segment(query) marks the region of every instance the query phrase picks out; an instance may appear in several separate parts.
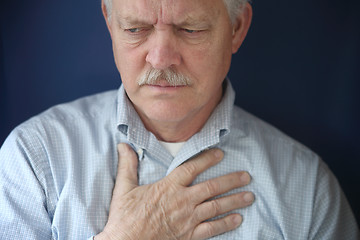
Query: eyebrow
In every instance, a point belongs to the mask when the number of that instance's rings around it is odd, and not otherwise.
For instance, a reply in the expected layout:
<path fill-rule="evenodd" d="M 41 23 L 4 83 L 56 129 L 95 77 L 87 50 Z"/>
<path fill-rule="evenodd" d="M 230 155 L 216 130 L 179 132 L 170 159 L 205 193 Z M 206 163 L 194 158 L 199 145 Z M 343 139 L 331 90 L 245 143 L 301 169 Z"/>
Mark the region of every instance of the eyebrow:
<path fill-rule="evenodd" d="M 136 18 L 130 16 L 126 17 L 117 16 L 116 19 L 117 23 L 119 24 L 121 28 L 126 28 L 135 26 L 152 25 L 152 23 L 147 22 L 147 21 Z"/>
<path fill-rule="evenodd" d="M 199 25 L 206 24 L 208 25 L 211 21 L 211 19 L 208 14 L 204 14 L 199 16 L 194 17 L 190 15 L 188 15 L 182 20 L 176 23 L 176 25 L 181 25 L 179 26 L 188 25 Z"/>

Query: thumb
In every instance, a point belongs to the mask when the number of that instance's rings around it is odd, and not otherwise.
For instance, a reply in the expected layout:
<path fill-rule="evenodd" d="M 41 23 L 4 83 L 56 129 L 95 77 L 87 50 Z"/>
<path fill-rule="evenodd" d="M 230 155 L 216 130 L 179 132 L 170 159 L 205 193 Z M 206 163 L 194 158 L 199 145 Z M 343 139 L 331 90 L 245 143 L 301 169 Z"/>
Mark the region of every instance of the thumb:
<path fill-rule="evenodd" d="M 124 195 L 130 191 L 138 186 L 138 180 L 137 173 L 138 161 L 137 156 L 130 146 L 124 143 L 120 143 L 117 147 L 118 151 L 118 168 L 115 186 L 114 190 L 114 194 Z"/>

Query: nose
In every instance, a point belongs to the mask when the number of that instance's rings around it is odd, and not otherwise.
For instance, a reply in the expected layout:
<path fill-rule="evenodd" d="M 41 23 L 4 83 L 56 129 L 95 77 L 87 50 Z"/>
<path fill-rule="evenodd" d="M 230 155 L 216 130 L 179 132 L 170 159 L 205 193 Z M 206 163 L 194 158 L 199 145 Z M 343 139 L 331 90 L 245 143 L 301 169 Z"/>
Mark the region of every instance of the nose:
<path fill-rule="evenodd" d="M 173 66 L 179 65 L 181 62 L 181 56 L 177 48 L 176 43 L 176 37 L 173 32 L 167 31 L 161 31 L 163 32 L 158 32 L 151 37 L 153 37 L 150 48 L 146 57 L 146 62 L 152 65 L 152 67 L 156 69 L 163 70 Z"/>

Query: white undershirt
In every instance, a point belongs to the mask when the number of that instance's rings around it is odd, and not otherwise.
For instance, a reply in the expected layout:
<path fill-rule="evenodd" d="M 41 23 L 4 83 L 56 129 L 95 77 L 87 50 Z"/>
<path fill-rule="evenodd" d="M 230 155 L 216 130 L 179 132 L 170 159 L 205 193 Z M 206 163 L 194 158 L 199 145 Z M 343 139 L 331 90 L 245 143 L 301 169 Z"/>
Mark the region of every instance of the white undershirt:
<path fill-rule="evenodd" d="M 168 151 L 173 157 L 175 157 L 181 148 L 185 143 L 186 142 L 180 142 L 172 143 L 160 141 L 160 142 Z"/>

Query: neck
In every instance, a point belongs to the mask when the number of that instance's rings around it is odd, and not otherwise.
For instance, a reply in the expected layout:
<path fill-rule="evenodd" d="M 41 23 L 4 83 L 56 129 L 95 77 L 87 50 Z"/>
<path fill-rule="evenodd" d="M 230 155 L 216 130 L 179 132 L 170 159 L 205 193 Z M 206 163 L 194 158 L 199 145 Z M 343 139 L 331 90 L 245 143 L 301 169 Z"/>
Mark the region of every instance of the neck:
<path fill-rule="evenodd" d="M 156 136 L 158 140 L 166 142 L 182 142 L 186 141 L 191 138 L 194 134 L 200 131 L 205 124 L 207 119 L 198 119 L 194 118 L 184 119 L 181 121 L 167 122 L 165 121 L 150 121 L 147 119 L 141 118 L 147 130 L 151 132 Z M 196 121 L 193 120 L 196 119 Z"/>

